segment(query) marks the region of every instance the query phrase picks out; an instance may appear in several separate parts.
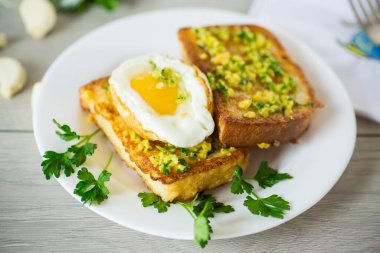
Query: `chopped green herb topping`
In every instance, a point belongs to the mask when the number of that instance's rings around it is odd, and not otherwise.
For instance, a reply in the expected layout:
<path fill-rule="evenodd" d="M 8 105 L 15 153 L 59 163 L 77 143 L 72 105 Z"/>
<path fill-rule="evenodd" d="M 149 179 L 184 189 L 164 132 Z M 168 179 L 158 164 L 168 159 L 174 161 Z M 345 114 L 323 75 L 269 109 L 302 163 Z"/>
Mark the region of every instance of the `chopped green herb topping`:
<path fill-rule="evenodd" d="M 182 79 L 181 78 L 180 74 L 171 68 L 166 68 L 168 67 L 163 68 L 159 68 L 153 61 L 150 61 L 150 63 L 152 67 L 153 72 L 153 76 L 165 83 L 167 85 L 171 87 L 176 87 L 180 81 Z"/>
<path fill-rule="evenodd" d="M 193 31 L 197 38 L 197 44 L 203 51 L 201 55 L 210 55 L 210 61 L 214 67 L 207 74 L 212 89 L 221 92 L 225 97 L 234 96 L 233 89 L 249 91 L 254 90 L 265 91 L 270 92 L 275 99 L 268 101 L 254 103 L 243 110 L 252 110 L 265 117 L 278 112 L 285 113 L 287 116 L 292 114 L 295 103 L 292 96 L 298 92 L 296 81 L 291 75 L 287 74 L 276 58 L 277 57 L 273 50 L 272 42 L 262 34 L 243 26 L 231 29 L 223 27 L 201 28 L 195 28 Z M 248 114 L 244 113 L 248 116 L 253 117 L 253 113 Z M 205 59 L 209 57 L 202 57 Z"/>

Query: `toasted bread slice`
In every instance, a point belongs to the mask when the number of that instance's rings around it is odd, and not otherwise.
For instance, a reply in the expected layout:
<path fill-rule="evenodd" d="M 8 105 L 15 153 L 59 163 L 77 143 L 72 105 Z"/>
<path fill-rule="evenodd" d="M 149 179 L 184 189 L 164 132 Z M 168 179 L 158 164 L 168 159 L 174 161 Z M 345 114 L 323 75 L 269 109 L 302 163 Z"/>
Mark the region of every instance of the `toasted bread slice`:
<path fill-rule="evenodd" d="M 192 159 L 188 159 L 188 170 L 185 172 L 171 171 L 170 174 L 164 174 L 157 166 L 152 163 L 151 157 L 157 154 L 157 146 L 162 146 L 167 145 L 161 142 L 155 141 L 149 141 L 150 150 L 142 150 L 140 144 L 143 139 L 130 130 L 127 125 L 117 111 L 113 103 L 108 87 L 108 78 L 104 77 L 94 81 L 80 88 L 80 100 L 83 109 L 90 112 L 95 122 L 108 138 L 115 148 L 120 157 L 126 162 L 129 167 L 135 170 L 149 188 L 156 194 L 160 196 L 164 201 L 185 200 L 191 199 L 198 193 L 205 190 L 214 188 L 230 181 L 236 164 L 238 164 L 245 168 L 248 160 L 248 150 L 231 148 L 227 151 L 219 145 L 207 158 Z M 213 145 L 219 143 L 216 137 L 212 142 Z"/>
<path fill-rule="evenodd" d="M 214 117 L 218 129 L 220 141 L 227 146 L 242 147 L 251 147 L 257 145 L 261 147 L 267 147 L 273 144 L 295 142 L 305 131 L 308 127 L 315 109 L 323 105 L 314 97 L 313 90 L 307 81 L 300 67 L 294 63 L 280 43 L 271 32 L 264 28 L 253 25 L 232 25 L 228 26 L 210 26 L 201 28 L 212 32 L 218 29 L 224 29 L 230 37 L 219 41 L 228 52 L 213 58 L 212 53 L 199 42 L 199 38 L 192 28 L 181 28 L 178 34 L 186 60 L 194 64 L 210 77 L 219 65 L 217 60 L 226 56 L 237 55 L 256 67 L 254 60 L 246 60 L 248 54 L 240 50 L 242 42 L 237 39 L 233 39 L 231 34 L 235 34 L 239 31 L 251 31 L 257 39 L 259 35 L 269 43 L 266 49 L 281 68 L 281 76 L 271 70 L 273 80 L 278 82 L 284 73 L 294 80 L 297 92 L 292 92 L 288 95 L 294 105 L 290 110 L 285 113 L 285 109 L 278 110 L 266 116 L 264 111 L 258 112 L 253 105 L 244 106 L 244 101 L 251 101 L 253 96 L 259 91 L 265 92 L 267 88 L 261 81 L 259 73 L 250 80 L 250 85 L 243 88 L 234 86 L 226 79 L 222 86 L 224 90 L 228 89 L 228 98 L 213 84 L 214 108 Z M 254 48 L 247 39 L 244 45 Z M 244 74 L 254 75 L 247 70 Z M 253 66 L 253 72 L 259 70 Z M 282 93 L 277 94 L 280 98 Z"/>

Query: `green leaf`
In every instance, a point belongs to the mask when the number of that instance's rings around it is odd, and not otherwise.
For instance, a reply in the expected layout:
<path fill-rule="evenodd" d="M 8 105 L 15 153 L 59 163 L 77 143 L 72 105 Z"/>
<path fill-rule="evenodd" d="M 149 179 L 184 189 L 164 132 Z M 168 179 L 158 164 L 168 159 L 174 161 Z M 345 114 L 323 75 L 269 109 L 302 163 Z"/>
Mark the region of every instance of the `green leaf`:
<path fill-rule="evenodd" d="M 55 119 L 53 119 L 53 123 L 62 131 L 58 131 L 58 129 L 55 133 L 63 140 L 66 141 L 70 141 L 75 139 L 79 139 L 80 137 L 76 132 L 72 131 L 70 127 L 67 125 L 62 125 L 58 123 Z"/>
<path fill-rule="evenodd" d="M 142 192 L 137 195 L 141 198 L 142 205 L 145 207 L 152 206 L 157 209 L 159 213 L 162 213 L 167 211 L 170 206 L 170 203 L 165 202 L 158 196 L 153 193 Z"/>
<path fill-rule="evenodd" d="M 235 209 L 230 205 L 226 205 L 222 203 L 218 202 L 217 201 L 214 205 L 214 210 L 213 208 L 214 213 L 230 213 L 235 211 Z"/>
<path fill-rule="evenodd" d="M 211 233 L 213 232 L 212 227 L 210 226 L 208 214 L 212 213 L 213 208 L 212 203 L 211 201 L 216 198 L 212 197 L 211 196 L 212 199 L 207 200 L 201 212 L 194 221 L 194 232 L 195 236 L 194 238 L 197 243 L 203 248 L 211 237 Z M 198 229 L 199 231 L 196 230 Z"/>
<path fill-rule="evenodd" d="M 201 214 L 195 218 L 194 223 L 194 241 L 198 244 L 203 248 L 207 245 L 208 242 L 211 238 L 212 229 L 210 225 L 210 222 L 208 218 Z M 210 206 L 209 202 L 208 201 L 206 205 L 204 208 L 204 212 L 207 212 L 207 210 Z"/>
<path fill-rule="evenodd" d="M 83 145 L 78 147 L 74 145 L 69 148 L 68 151 L 73 153 L 74 154 L 71 160 L 72 163 L 77 167 L 81 165 L 86 161 L 86 157 L 92 155 L 97 147 L 97 144 L 89 143 L 87 143 Z"/>
<path fill-rule="evenodd" d="M 89 172 L 87 168 L 83 167 L 82 169 L 78 171 L 77 177 L 78 177 L 79 181 L 73 193 L 81 197 L 81 202 L 85 203 L 89 202 L 91 206 L 94 202 L 95 203 L 99 204 L 105 200 L 108 199 L 109 191 L 105 185 L 105 182 L 109 181 L 112 174 L 104 169 L 96 180 L 91 172 Z"/>
<path fill-rule="evenodd" d="M 71 163 L 69 156 L 67 152 L 63 153 L 59 153 L 52 151 L 46 151 L 44 154 L 44 159 L 41 164 L 43 172 L 44 173 L 47 180 L 49 180 L 53 175 L 57 178 L 60 177 L 60 174 L 62 170 L 63 170 L 66 176 L 70 176 L 73 172 L 74 174 L 74 169 Z"/>
<path fill-rule="evenodd" d="M 198 216 L 203 210 L 203 216 L 213 218 L 215 213 L 229 213 L 234 211 L 233 207 L 229 205 L 225 205 L 224 203 L 218 202 L 217 203 L 216 198 L 209 194 L 200 194 L 198 197 L 198 204 L 193 206 L 193 212 Z M 204 207 L 205 207 L 208 202 L 211 205 L 207 208 L 208 209 L 204 211 Z"/>
<path fill-rule="evenodd" d="M 236 164 L 236 169 L 233 174 L 233 177 L 231 187 L 231 192 L 234 194 L 241 194 L 245 192 L 249 194 L 251 194 L 253 190 L 253 185 L 252 185 L 243 179 L 242 175 L 243 171 L 241 166 L 237 165 Z"/>
<path fill-rule="evenodd" d="M 259 184 L 262 188 L 270 187 L 279 182 L 288 179 L 292 179 L 293 177 L 287 173 L 278 173 L 277 171 L 270 167 L 266 161 L 264 161 L 260 163 L 259 169 L 257 173 L 254 177 L 254 178 Z"/>
<path fill-rule="evenodd" d="M 244 200 L 244 205 L 248 207 L 248 208 L 253 214 L 260 215 L 265 217 L 269 217 L 269 216 L 282 219 L 284 217 L 284 213 L 286 210 L 290 210 L 290 206 L 288 202 L 277 195 L 271 195 L 270 197 L 266 198 L 261 198 L 253 199 L 252 197 L 248 196 L 247 196 L 245 202 Z"/>
<path fill-rule="evenodd" d="M 105 9 L 111 11 L 109 10 L 113 10 L 116 9 L 119 5 L 119 1 L 117 0 L 95 0 L 96 3 L 101 6 Z"/>

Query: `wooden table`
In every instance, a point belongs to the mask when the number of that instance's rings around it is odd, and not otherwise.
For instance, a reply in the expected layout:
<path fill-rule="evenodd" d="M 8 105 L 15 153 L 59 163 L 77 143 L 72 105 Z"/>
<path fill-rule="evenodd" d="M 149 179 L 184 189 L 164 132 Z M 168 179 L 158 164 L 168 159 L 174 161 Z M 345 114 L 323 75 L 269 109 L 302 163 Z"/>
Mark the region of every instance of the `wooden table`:
<path fill-rule="evenodd" d="M 25 64 L 29 77 L 28 85 L 24 91 L 11 100 L 0 99 L 0 252 L 48 252 L 52 251 L 83 252 L 186 252 L 201 251 L 192 241 L 170 240 L 144 234 L 122 227 L 95 214 L 76 201 L 54 180 L 45 181 L 40 166 L 41 158 L 36 148 L 32 126 L 32 115 L 30 100 L 32 84 L 41 79 L 47 68 L 62 50 L 83 34 L 110 20 L 148 10 L 177 6 L 210 6 L 243 12 L 247 11 L 251 1 L 191 0 L 182 1 L 128 0 L 115 13 L 107 13 L 98 8 L 93 8 L 85 13 L 76 15 L 60 15 L 57 26 L 53 33 L 43 41 L 34 41 L 25 35 L 17 10 L 8 10 L 0 5 L 0 32 L 6 32 L 10 39 L 10 46 L 0 52 L 0 56 L 10 56 L 18 58 Z M 356 252 L 380 252 L 380 125 L 358 118 L 357 143 L 353 157 L 346 171 L 335 187 L 315 206 L 296 218 L 276 228 L 258 234 L 227 240 L 211 241 L 204 252 Z"/>

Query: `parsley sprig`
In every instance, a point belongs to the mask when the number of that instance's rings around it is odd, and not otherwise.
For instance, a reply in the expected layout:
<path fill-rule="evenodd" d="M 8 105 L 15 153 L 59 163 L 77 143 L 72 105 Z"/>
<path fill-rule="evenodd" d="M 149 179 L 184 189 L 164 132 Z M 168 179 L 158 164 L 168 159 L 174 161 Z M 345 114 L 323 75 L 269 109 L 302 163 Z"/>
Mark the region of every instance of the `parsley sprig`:
<path fill-rule="evenodd" d="M 43 156 L 44 159 L 41 164 L 43 172 L 48 181 L 53 175 L 57 178 L 60 177 L 62 170 L 67 177 L 74 173 L 74 167 L 79 167 L 85 162 L 87 157 L 92 155 L 97 147 L 97 145 L 93 143 L 90 143 L 91 138 L 97 134 L 100 130 L 99 129 L 88 135 L 79 135 L 75 132 L 67 125 L 62 125 L 53 118 L 53 123 L 60 129 L 55 132 L 62 140 L 67 141 L 71 141 L 76 139 L 80 141 L 79 142 L 69 147 L 65 152 L 61 153 L 53 151 L 46 151 Z"/>
<path fill-rule="evenodd" d="M 53 119 L 53 123 L 60 129 L 55 132 L 62 140 L 66 141 L 70 141 L 76 139 L 80 139 L 80 136 L 75 132 L 71 130 L 70 126 L 66 125 L 67 124 L 62 125 L 55 120 L 57 119 Z M 60 130 L 62 131 L 59 131 Z"/>
<path fill-rule="evenodd" d="M 105 182 L 109 181 L 112 174 L 109 172 L 107 170 L 111 162 L 113 155 L 113 151 L 110 155 L 106 165 L 96 180 L 92 173 L 88 171 L 88 169 L 84 167 L 79 170 L 77 176 L 79 180 L 73 193 L 81 197 L 81 200 L 84 204 L 89 202 L 91 206 L 94 202 L 99 204 L 108 198 L 109 192 L 108 188 L 105 186 Z"/>
<path fill-rule="evenodd" d="M 159 213 L 162 213 L 167 211 L 170 206 L 170 203 L 165 202 L 158 196 L 153 193 L 144 192 L 140 192 L 137 196 L 141 198 L 142 205 L 145 207 L 152 206 L 157 209 Z"/>
<path fill-rule="evenodd" d="M 271 187 L 275 184 L 281 181 L 288 179 L 292 179 L 293 177 L 287 173 L 280 173 L 268 165 L 267 161 L 264 161 L 260 163 L 258 172 L 256 174 L 253 178 L 257 181 L 262 188 Z"/>
<path fill-rule="evenodd" d="M 57 179 L 63 171 L 67 177 L 75 172 L 74 168 L 82 165 L 86 161 L 87 157 L 92 155 L 97 147 L 95 143 L 90 143 L 90 140 L 100 131 L 99 129 L 88 135 L 80 135 L 71 129 L 71 127 L 65 124 L 61 124 L 54 119 L 53 118 L 53 123 L 59 128 L 55 133 L 63 140 L 67 142 L 75 140 L 79 140 L 76 144 L 72 145 L 64 152 L 60 153 L 53 151 L 46 151 L 44 154 L 44 159 L 41 164 L 43 172 L 48 181 L 54 175 Z M 77 173 L 77 177 L 79 180 L 74 191 L 75 194 L 81 197 L 81 200 L 84 204 L 88 202 L 92 205 L 94 203 L 101 204 L 104 200 L 108 199 L 109 191 L 104 183 L 109 181 L 112 174 L 107 171 L 113 156 L 112 152 L 104 168 L 96 180 L 95 176 L 85 167 L 81 168 Z"/>
<path fill-rule="evenodd" d="M 236 169 L 233 174 L 233 178 L 231 186 L 231 192 L 234 194 L 240 194 L 247 193 L 246 200 L 245 198 L 244 204 L 252 214 L 259 215 L 266 217 L 270 217 L 269 216 L 283 219 L 285 211 L 290 210 L 290 206 L 289 202 L 285 200 L 281 197 L 275 194 L 270 196 L 266 198 L 262 198 L 253 191 L 254 187 L 242 176 L 243 172 L 242 167 L 236 164 Z M 292 177 L 288 173 L 283 174 L 279 173 L 268 166 L 267 162 L 262 162 L 260 165 L 259 171 L 253 179 L 257 180 L 260 186 L 269 187 L 281 181 Z"/>
<path fill-rule="evenodd" d="M 203 248 L 207 245 L 208 241 L 211 239 L 211 235 L 213 231 L 210 222 L 210 218 L 212 218 L 218 213 L 229 213 L 234 211 L 233 207 L 229 205 L 226 205 L 220 202 L 218 202 L 214 196 L 207 194 L 199 194 L 190 202 L 175 202 L 175 204 L 178 204 L 184 208 L 190 215 L 194 221 L 193 230 L 194 228 L 194 241 L 198 244 Z M 157 209 L 160 214 L 167 211 L 171 204 L 163 201 L 161 198 L 153 193 L 142 192 L 138 194 L 144 207 L 151 206 Z"/>

